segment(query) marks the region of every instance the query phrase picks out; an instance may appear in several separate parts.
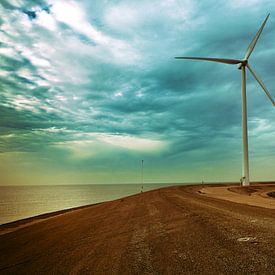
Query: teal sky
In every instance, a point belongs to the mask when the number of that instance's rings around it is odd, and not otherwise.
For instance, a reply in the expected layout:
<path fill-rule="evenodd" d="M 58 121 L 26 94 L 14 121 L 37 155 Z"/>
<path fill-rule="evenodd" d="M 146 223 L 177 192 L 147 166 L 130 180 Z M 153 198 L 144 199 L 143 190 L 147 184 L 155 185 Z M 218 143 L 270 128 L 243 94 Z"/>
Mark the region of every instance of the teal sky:
<path fill-rule="evenodd" d="M 231 58 L 242 58 L 248 45 L 268 13 L 271 14 L 261 37 L 250 59 L 250 63 L 260 76 L 275 99 L 275 2 L 266 0 L 201 1 L 197 0 L 137 1 L 91 1 L 51 0 L 45 1 L 1 0 L 0 7 L 0 185 L 39 184 L 135 183 L 141 180 L 141 160 L 144 159 L 144 177 L 146 182 L 239 181 L 242 169 L 241 86 L 241 75 L 237 67 L 215 63 L 174 60 L 174 56 L 201 56 Z M 250 168 L 252 180 L 275 180 L 275 109 L 254 79 L 248 74 L 247 80 Z"/>

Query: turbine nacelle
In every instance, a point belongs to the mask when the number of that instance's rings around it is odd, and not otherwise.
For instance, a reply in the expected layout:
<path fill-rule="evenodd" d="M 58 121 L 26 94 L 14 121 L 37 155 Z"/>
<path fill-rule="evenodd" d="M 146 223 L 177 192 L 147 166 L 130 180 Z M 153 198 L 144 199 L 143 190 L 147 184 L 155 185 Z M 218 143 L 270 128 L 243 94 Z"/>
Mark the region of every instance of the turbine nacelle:
<path fill-rule="evenodd" d="M 246 67 L 248 63 L 248 60 L 243 60 L 238 64 L 236 65 L 238 65 L 238 69 L 241 70 L 242 67 Z"/>

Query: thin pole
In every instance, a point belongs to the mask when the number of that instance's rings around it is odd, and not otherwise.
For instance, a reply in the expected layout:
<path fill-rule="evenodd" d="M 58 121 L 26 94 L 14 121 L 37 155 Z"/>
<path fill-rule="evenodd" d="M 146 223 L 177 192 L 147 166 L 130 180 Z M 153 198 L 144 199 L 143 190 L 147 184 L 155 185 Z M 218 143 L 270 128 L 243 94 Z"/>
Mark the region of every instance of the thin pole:
<path fill-rule="evenodd" d="M 143 191 L 143 187 L 144 179 L 143 172 L 143 168 L 144 160 L 141 161 L 141 165 L 142 179 L 142 193 Z"/>
<path fill-rule="evenodd" d="M 144 182 L 143 170 L 143 166 L 144 160 L 142 160 L 142 187 Z"/>
<path fill-rule="evenodd" d="M 249 176 L 249 165 L 248 146 L 248 137 L 247 118 L 247 108 L 246 89 L 246 75 L 245 66 L 241 66 L 242 72 L 242 118 L 243 138 L 243 165 L 242 170 L 243 168 L 242 175 L 242 186 L 246 186 L 250 185 Z"/>

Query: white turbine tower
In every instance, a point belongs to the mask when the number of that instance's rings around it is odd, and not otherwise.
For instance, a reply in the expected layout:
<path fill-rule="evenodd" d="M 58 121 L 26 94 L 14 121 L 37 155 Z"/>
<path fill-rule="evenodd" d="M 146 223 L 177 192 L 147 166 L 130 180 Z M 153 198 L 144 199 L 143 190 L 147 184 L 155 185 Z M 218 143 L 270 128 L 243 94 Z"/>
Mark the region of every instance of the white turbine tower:
<path fill-rule="evenodd" d="M 250 184 L 249 177 L 249 170 L 248 147 L 248 143 L 247 120 L 247 113 L 246 90 L 246 66 L 253 76 L 262 88 L 274 106 L 275 106 L 275 102 L 262 81 L 261 80 L 252 69 L 250 65 L 248 64 L 248 60 L 251 54 L 254 49 L 257 42 L 268 19 L 269 15 L 268 14 L 262 25 L 249 45 L 246 52 L 244 59 L 231 59 L 215 58 L 193 57 L 175 57 L 176 59 L 180 59 L 199 60 L 206 61 L 217 62 L 234 65 L 238 65 L 238 69 L 242 70 L 242 116 L 243 138 L 243 169 L 242 186 L 246 186 Z"/>

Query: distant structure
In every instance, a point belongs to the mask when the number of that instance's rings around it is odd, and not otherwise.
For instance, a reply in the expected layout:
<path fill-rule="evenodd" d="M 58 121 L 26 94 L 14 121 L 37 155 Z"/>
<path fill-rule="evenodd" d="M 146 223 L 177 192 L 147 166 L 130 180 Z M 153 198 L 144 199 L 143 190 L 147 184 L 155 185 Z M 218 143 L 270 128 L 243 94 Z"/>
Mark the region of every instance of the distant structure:
<path fill-rule="evenodd" d="M 242 72 L 242 128 L 243 128 L 242 132 L 243 138 L 243 169 L 241 181 L 242 186 L 246 186 L 250 185 L 249 174 L 249 167 L 248 146 L 248 142 L 247 119 L 247 111 L 246 88 L 246 66 L 253 76 L 262 88 L 274 106 L 275 106 L 275 102 L 262 81 L 261 80 L 252 69 L 250 65 L 248 64 L 248 60 L 258 40 L 269 17 L 269 14 L 268 14 L 262 25 L 249 45 L 246 52 L 244 59 L 230 59 L 216 58 L 194 57 L 175 57 L 176 59 L 199 60 L 205 61 L 225 63 L 226 64 L 237 65 Z"/>
<path fill-rule="evenodd" d="M 141 184 L 142 182 L 141 192 L 143 192 L 144 179 L 143 168 L 144 164 L 144 160 L 142 160 L 141 163 Z"/>

